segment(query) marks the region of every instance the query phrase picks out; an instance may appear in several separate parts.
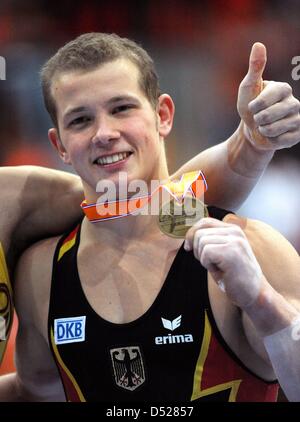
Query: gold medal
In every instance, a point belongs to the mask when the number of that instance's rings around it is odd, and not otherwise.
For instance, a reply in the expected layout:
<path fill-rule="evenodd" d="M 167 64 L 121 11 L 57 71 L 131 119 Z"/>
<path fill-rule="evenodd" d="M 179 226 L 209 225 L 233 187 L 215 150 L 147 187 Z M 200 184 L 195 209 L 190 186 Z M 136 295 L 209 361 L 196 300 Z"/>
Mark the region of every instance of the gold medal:
<path fill-rule="evenodd" d="M 202 218 L 209 216 L 206 205 L 201 201 L 191 196 L 185 196 L 182 203 L 173 198 L 168 202 L 161 206 L 158 218 L 158 226 L 163 233 L 169 236 L 177 238 L 184 238 L 188 230 L 198 221 Z"/>

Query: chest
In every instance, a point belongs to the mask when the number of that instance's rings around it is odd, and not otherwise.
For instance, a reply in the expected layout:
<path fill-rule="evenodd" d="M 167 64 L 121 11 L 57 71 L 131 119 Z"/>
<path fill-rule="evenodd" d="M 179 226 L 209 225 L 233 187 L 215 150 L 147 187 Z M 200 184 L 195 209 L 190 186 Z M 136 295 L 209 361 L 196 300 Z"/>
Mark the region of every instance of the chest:
<path fill-rule="evenodd" d="M 77 261 L 78 273 L 82 288 L 87 300 L 94 310 L 103 318 L 114 323 L 125 323 L 135 320 L 145 313 L 154 302 L 164 284 L 171 266 L 178 250 L 179 245 L 177 241 L 164 244 L 148 243 L 146 248 L 139 244 L 125 248 L 107 248 L 100 254 L 91 253 L 88 249 L 79 250 Z"/>

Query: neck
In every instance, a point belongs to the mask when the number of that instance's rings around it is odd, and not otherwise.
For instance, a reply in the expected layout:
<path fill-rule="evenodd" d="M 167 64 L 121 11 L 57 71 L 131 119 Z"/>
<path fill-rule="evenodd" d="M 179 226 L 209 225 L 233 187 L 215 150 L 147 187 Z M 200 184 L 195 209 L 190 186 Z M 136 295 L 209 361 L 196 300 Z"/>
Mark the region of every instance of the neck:
<path fill-rule="evenodd" d="M 157 216 L 147 215 L 128 215 L 130 216 L 100 222 L 95 224 L 91 223 L 86 217 L 83 219 L 81 242 L 101 242 L 116 243 L 118 247 L 123 241 L 129 242 L 127 241 L 140 240 L 154 235 L 157 233 L 161 234 L 156 223 Z"/>

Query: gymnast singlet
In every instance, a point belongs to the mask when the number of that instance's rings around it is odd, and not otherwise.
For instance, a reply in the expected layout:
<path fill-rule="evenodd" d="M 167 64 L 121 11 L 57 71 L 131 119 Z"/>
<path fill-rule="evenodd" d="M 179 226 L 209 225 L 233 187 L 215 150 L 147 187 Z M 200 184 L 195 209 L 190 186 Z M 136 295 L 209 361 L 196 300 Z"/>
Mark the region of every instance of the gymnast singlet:
<path fill-rule="evenodd" d="M 13 319 L 12 291 L 9 279 L 8 271 L 5 259 L 4 252 L 0 241 L 0 364 L 1 364 L 6 347 Z"/>
<path fill-rule="evenodd" d="M 276 401 L 278 388 L 277 383 L 264 381 L 246 368 L 225 342 L 216 325 L 212 312 L 208 296 L 207 271 L 194 257 L 192 252 L 186 252 L 182 246 L 178 251 L 161 290 L 150 308 L 139 318 L 129 323 L 115 324 L 101 318 L 91 307 L 82 289 L 77 266 L 77 255 L 80 239 L 80 224 L 76 229 L 61 238 L 57 246 L 54 257 L 48 320 L 49 344 L 60 374 L 67 400 L 73 402 L 81 401 L 102 402 L 127 402 L 138 401 L 145 402 L 230 401 Z M 213 218 L 223 219 L 227 212 L 211 207 L 208 211 Z"/>

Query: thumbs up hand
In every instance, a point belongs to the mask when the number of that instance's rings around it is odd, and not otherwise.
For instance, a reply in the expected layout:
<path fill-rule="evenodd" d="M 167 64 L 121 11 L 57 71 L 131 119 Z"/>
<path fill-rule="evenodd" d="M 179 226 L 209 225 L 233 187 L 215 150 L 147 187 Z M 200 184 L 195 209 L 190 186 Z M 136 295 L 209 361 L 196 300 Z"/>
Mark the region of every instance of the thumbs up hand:
<path fill-rule="evenodd" d="M 252 47 L 249 60 L 249 67 L 248 72 L 240 85 L 238 95 L 237 108 L 240 116 L 244 124 L 244 132 L 246 137 L 257 149 L 264 150 L 276 150 L 291 147 L 300 141 L 300 103 L 293 95 L 291 86 L 287 83 L 270 81 L 263 81 L 263 73 L 267 60 L 266 49 L 264 45 L 260 43 L 255 43 Z"/>

